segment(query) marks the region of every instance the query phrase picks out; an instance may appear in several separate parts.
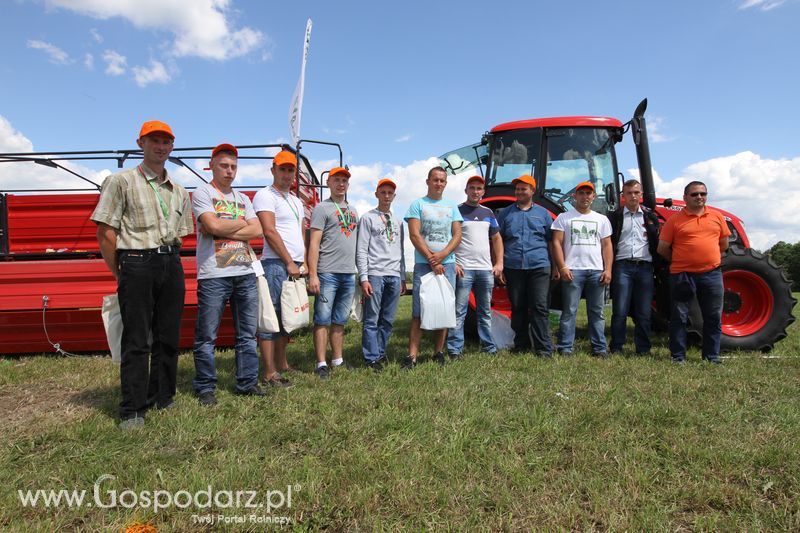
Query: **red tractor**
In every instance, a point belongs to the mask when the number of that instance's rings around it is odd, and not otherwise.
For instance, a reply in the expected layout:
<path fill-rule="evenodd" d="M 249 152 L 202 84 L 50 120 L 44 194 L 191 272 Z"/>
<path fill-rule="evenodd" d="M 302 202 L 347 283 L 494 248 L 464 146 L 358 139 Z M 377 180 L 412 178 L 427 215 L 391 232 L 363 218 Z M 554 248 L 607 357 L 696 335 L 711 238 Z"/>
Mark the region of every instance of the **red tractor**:
<path fill-rule="evenodd" d="M 555 215 L 573 208 L 573 193 L 577 184 L 587 179 L 596 185 L 597 197 L 592 209 L 600 213 L 607 213 L 618 207 L 623 178 L 618 167 L 615 147 L 629 131 L 635 144 L 645 205 L 655 210 L 663 222 L 683 207 L 683 202 L 656 197 L 652 173 L 644 113 L 647 103 L 646 99 L 639 104 L 632 119 L 624 124 L 615 118 L 580 116 L 521 120 L 498 125 L 483 135 L 480 142 L 440 156 L 441 164 L 452 174 L 478 169 L 486 180 L 486 193 L 482 203 L 496 211 L 515 201 L 511 180 L 523 174 L 535 175 L 538 184 L 535 201 Z M 733 214 L 717 209 L 724 216 L 731 231 L 730 247 L 722 262 L 725 291 L 722 324 L 722 350 L 756 350 L 766 352 L 787 335 L 786 328 L 794 321 L 793 308 L 796 301 L 791 294 L 791 284 L 781 269 L 767 256 L 751 248 L 741 220 Z M 670 307 L 667 272 L 666 268 L 656 273 L 656 290 L 654 299 L 655 323 L 668 320 Z M 510 315 L 510 306 L 504 289 L 497 286 L 492 297 L 494 310 Z M 698 336 L 703 327 L 699 309 L 695 302 L 690 331 Z M 560 309 L 560 291 L 552 291 L 552 308 Z"/>

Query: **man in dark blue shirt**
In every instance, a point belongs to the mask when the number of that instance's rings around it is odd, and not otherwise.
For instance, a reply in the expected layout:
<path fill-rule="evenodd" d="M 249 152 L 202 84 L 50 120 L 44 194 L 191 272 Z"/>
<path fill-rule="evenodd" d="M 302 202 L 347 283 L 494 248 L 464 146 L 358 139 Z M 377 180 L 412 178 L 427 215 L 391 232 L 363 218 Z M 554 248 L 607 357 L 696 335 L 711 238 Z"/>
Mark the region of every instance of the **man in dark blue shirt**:
<path fill-rule="evenodd" d="M 512 308 L 511 325 L 515 333 L 514 352 L 526 352 L 531 350 L 531 336 L 533 341 L 533 349 L 537 355 L 549 358 L 552 354 L 552 344 L 549 325 L 549 293 L 551 272 L 550 247 L 552 217 L 547 210 L 532 202 L 537 187 L 535 179 L 529 175 L 524 175 L 512 181 L 515 191 L 516 202 L 502 210 L 497 217 L 504 244 L 504 270 L 502 279 L 506 284 Z"/>

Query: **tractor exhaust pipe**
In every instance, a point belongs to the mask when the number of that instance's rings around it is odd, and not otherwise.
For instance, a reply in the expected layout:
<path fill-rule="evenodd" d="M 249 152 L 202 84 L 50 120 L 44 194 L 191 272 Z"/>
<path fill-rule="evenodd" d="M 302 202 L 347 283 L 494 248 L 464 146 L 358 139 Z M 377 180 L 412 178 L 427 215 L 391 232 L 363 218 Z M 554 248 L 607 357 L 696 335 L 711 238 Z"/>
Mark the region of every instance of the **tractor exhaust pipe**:
<path fill-rule="evenodd" d="M 636 153 L 643 193 L 643 201 L 644 205 L 651 209 L 655 209 L 656 201 L 656 197 L 652 171 L 648 139 L 644 115 L 647 105 L 646 97 L 637 107 L 631 120 L 631 129 L 636 149 Z"/>

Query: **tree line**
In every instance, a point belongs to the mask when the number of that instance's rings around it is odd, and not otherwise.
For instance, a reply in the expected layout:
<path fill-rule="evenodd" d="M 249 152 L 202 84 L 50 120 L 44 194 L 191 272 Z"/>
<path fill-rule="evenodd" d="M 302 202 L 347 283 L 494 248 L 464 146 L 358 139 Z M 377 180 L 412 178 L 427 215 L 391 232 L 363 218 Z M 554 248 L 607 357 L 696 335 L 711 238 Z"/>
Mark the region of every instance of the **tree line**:
<path fill-rule="evenodd" d="M 793 283 L 792 288 L 793 291 L 800 291 L 800 242 L 792 244 L 780 241 L 766 251 L 769 255 L 778 265 L 782 267 Z"/>

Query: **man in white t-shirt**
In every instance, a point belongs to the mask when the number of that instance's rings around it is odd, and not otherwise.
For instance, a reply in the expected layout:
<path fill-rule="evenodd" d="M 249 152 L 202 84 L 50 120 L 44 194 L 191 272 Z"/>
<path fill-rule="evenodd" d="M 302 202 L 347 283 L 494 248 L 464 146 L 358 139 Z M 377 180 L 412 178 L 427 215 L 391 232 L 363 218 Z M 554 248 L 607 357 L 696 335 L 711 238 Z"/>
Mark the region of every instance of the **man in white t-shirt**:
<path fill-rule="evenodd" d="M 582 291 L 585 291 L 589 334 L 593 356 L 607 357 L 607 349 L 604 331 L 604 310 L 605 288 L 611 281 L 613 254 L 611 239 L 612 228 L 607 217 L 591 210 L 591 206 L 596 197 L 595 187 L 590 181 L 578 183 L 574 194 L 576 210 L 561 213 L 552 224 L 553 259 L 558 270 L 553 276 L 562 281 L 562 312 L 556 348 L 561 355 L 572 355 L 575 333 L 576 316 Z"/>
<path fill-rule="evenodd" d="M 261 235 L 261 227 L 248 197 L 231 188 L 237 172 L 238 150 L 231 144 L 221 144 L 213 149 L 210 164 L 212 180 L 196 189 L 192 195 L 192 206 L 197 222 L 197 246 L 196 250 L 198 315 L 196 321 L 194 349 L 195 376 L 193 386 L 201 404 L 208 407 L 216 404 L 215 390 L 217 381 L 215 362 L 215 344 L 222 314 L 229 300 L 236 334 L 236 393 L 241 395 L 264 396 L 258 384 L 258 355 L 256 349 L 256 332 L 258 308 L 256 281 L 248 241 Z"/>
<path fill-rule="evenodd" d="M 271 172 L 273 176 L 273 184 L 259 191 L 254 198 L 253 205 L 263 229 L 264 237 L 264 244 L 261 262 L 270 291 L 270 295 L 280 322 L 280 304 L 282 284 L 290 276 L 296 277 L 306 270 L 304 262 L 305 249 L 303 233 L 304 208 L 301 200 L 289 192 L 295 180 L 297 165 L 296 155 L 285 150 L 280 152 L 274 157 Z M 286 357 L 288 334 L 281 328 L 280 333 L 258 333 L 259 342 L 264 370 L 262 380 L 264 384 L 273 387 L 289 387 L 292 383 L 281 373 L 290 370 Z"/>

